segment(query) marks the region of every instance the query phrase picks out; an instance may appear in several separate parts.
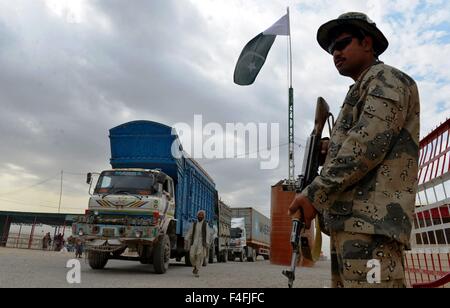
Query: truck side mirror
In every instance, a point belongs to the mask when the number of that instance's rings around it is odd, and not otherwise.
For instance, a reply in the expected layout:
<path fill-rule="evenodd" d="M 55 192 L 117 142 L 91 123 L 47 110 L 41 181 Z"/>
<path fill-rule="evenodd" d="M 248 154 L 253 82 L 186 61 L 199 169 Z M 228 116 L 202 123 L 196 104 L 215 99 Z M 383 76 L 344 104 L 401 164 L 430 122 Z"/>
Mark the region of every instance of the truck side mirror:
<path fill-rule="evenodd" d="M 167 198 L 168 201 L 171 201 L 172 199 L 171 195 L 167 192 L 165 192 L 165 194 Z"/>
<path fill-rule="evenodd" d="M 92 180 L 92 173 L 87 173 L 86 183 L 89 184 L 91 184 Z"/>
<path fill-rule="evenodd" d="M 161 188 L 162 184 L 157 183 L 153 185 L 153 189 L 155 193 L 159 193 L 161 190 Z"/>

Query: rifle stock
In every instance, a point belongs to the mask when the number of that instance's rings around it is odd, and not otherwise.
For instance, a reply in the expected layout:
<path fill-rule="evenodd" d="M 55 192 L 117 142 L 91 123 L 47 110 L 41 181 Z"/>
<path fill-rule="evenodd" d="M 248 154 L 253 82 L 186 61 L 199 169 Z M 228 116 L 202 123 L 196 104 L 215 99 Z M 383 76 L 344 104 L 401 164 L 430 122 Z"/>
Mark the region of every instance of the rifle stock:
<path fill-rule="evenodd" d="M 315 119 L 315 124 L 313 132 L 313 134 L 321 136 L 326 122 L 330 114 L 329 107 L 328 103 L 321 97 L 319 97 L 317 101 Z"/>

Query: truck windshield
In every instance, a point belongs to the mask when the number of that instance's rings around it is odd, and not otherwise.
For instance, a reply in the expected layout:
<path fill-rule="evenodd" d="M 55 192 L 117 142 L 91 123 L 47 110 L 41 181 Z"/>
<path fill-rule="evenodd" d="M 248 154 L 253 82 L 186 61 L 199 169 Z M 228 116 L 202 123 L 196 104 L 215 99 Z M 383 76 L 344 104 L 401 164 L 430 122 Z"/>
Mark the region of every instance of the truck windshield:
<path fill-rule="evenodd" d="M 231 238 L 235 239 L 236 238 L 241 238 L 242 236 L 242 230 L 239 228 L 231 228 L 230 230 L 230 234 Z"/>
<path fill-rule="evenodd" d="M 144 195 L 149 195 L 153 193 L 153 186 L 155 182 L 154 176 L 152 173 L 141 171 L 104 171 L 101 175 L 98 181 L 94 192 L 101 194 L 108 193 L 106 194 L 119 193 L 126 193 Z"/>

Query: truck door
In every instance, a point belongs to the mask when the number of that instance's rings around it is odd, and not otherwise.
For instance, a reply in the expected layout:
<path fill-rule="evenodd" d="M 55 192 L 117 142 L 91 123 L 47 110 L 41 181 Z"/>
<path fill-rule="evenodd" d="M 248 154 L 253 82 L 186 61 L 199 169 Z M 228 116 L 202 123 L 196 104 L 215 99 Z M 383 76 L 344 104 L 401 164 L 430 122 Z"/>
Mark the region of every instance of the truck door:
<path fill-rule="evenodd" d="M 175 195 L 174 184 L 172 179 L 168 178 L 166 181 L 165 185 L 164 185 L 167 190 L 167 199 L 168 205 L 167 214 L 172 215 L 173 217 L 175 210 Z"/>

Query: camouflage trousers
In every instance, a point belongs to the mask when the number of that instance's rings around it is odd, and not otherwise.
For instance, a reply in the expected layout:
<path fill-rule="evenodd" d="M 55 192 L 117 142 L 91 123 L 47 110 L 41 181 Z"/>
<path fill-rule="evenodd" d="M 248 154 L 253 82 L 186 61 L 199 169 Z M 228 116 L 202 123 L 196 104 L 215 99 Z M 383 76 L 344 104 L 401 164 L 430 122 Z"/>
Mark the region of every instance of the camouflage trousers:
<path fill-rule="evenodd" d="M 405 280 L 403 258 L 404 246 L 396 241 L 381 235 L 358 234 L 341 231 L 331 231 L 331 238 L 332 288 L 405 288 Z"/>

